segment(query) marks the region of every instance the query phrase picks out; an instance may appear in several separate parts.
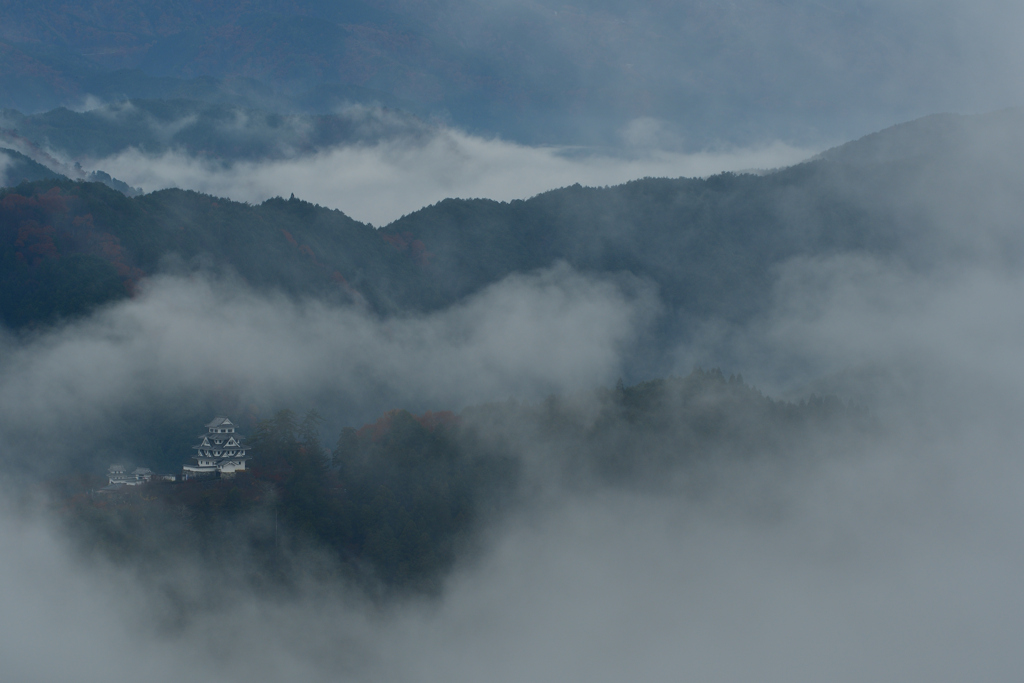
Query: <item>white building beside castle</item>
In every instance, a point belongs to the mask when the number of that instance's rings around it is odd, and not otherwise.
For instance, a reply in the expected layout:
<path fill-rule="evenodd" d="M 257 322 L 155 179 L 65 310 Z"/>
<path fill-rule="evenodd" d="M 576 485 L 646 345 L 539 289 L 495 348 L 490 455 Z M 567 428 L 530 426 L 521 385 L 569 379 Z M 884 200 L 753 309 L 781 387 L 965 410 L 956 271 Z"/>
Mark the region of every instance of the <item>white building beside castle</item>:
<path fill-rule="evenodd" d="M 115 485 L 120 484 L 132 486 L 143 484 L 148 482 L 152 479 L 153 475 L 152 471 L 148 468 L 139 467 L 129 474 L 123 465 L 114 464 L 109 467 L 108 472 L 108 480 L 110 485 Z"/>
<path fill-rule="evenodd" d="M 244 437 L 236 433 L 235 425 L 226 417 L 217 417 L 206 425 L 207 432 L 199 435 L 200 443 L 192 447 L 197 453 L 191 457 L 194 463 L 183 466 L 183 479 L 206 475 L 232 475 L 236 472 L 245 470 L 245 463 L 249 459 L 246 455 L 247 448 L 243 443 Z"/>
<path fill-rule="evenodd" d="M 108 494 L 117 492 L 122 490 L 126 487 L 132 487 L 147 483 L 152 480 L 154 476 L 151 470 L 147 468 L 136 468 L 133 472 L 128 473 L 123 465 L 117 464 L 113 464 L 107 469 L 108 485 L 100 489 L 96 489 L 96 493 Z M 164 476 L 160 479 L 165 479 L 168 477 Z M 171 478 L 173 482 L 173 475 Z"/>

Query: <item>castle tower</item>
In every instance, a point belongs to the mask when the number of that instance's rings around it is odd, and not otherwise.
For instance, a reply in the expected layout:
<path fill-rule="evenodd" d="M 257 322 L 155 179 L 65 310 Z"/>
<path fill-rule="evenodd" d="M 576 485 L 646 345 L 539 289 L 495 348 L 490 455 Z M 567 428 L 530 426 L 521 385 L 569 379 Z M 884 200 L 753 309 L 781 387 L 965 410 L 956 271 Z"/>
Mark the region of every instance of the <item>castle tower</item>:
<path fill-rule="evenodd" d="M 245 470 L 245 463 L 249 459 L 246 455 L 247 447 L 242 443 L 244 437 L 237 433 L 234 424 L 226 417 L 217 417 L 206 425 L 207 432 L 199 435 L 201 442 L 191 448 L 197 452 L 192 457 L 194 463 L 183 466 L 183 478 L 187 479 L 199 476 L 233 475 L 235 472 Z"/>

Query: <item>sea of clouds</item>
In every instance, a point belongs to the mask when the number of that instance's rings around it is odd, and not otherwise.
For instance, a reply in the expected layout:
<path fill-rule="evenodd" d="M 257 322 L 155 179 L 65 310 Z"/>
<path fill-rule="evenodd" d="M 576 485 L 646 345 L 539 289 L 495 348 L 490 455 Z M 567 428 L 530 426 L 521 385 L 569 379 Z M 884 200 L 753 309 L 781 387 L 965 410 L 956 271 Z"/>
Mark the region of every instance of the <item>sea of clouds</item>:
<path fill-rule="evenodd" d="M 680 490 L 563 489 L 537 469 L 538 495 L 488 529 L 479 556 L 458 566 L 439 596 L 374 605 L 336 585 L 311 584 L 289 599 L 240 591 L 182 620 L 143 575 L 81 556 L 46 513 L 9 505 L 0 522 L 6 550 L 0 558 L 0 609 L 19 618 L 3 620 L 0 662 L 8 680 L 127 678 L 160 681 L 189 676 L 211 681 L 346 680 L 593 681 L 702 679 L 712 681 L 1017 680 L 1024 668 L 1015 639 L 1024 623 L 1024 592 L 1021 588 L 1024 463 L 1021 458 L 1024 367 L 1018 350 L 1024 319 L 1024 273 L 968 266 L 934 276 L 858 255 L 790 262 L 776 280 L 772 309 L 735 344 L 748 353 L 744 373 L 783 383 L 797 360 L 808 377 L 853 377 L 868 369 L 874 381 L 856 386 L 879 426 L 865 438 L 830 446 L 831 455 L 802 470 L 755 461 L 730 467 L 700 497 Z M 592 278 L 561 268 L 502 281 L 461 306 L 427 316 L 380 322 L 358 311 L 256 295 L 227 280 L 157 279 L 135 300 L 119 303 L 84 321 L 28 338 L 6 340 L 0 376 L 6 458 L 48 457 L 23 438 L 46 433 L 46 450 L 133 401 L 164 400 L 220 377 L 249 393 L 379 392 L 393 400 L 425 393 L 440 405 L 569 390 L 612 381 L 640 331 L 661 313 L 655 293 L 635 284 Z M 161 580 L 195 582 L 203 574 L 185 567 Z M 190 333 L 226 316 L 223 333 Z"/>
<path fill-rule="evenodd" d="M 454 128 L 437 128 L 431 134 L 412 140 L 405 136 L 366 144 L 345 145 L 281 159 L 228 162 L 205 159 L 174 150 L 153 156 L 132 148 L 109 158 L 88 161 L 88 168 L 101 170 L 147 192 L 172 187 L 188 189 L 255 204 L 271 197 L 294 195 L 308 201 L 339 210 L 358 220 L 379 226 L 449 197 L 503 200 L 524 199 L 545 191 L 578 183 L 591 186 L 613 185 L 644 177 L 706 176 L 721 172 L 777 168 L 807 159 L 815 151 L 776 142 L 745 148 L 728 148 L 694 152 L 675 151 L 650 144 L 660 136 L 657 122 L 641 121 L 624 131 L 632 145 L 628 150 L 592 150 L 554 146 L 538 147 L 469 134 Z"/>

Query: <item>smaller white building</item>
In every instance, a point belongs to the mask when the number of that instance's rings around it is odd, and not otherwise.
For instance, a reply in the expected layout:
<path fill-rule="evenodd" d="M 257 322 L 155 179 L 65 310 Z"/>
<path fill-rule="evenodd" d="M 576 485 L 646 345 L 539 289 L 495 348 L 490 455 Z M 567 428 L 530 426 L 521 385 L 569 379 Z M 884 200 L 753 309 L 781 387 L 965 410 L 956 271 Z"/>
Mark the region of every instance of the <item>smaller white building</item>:
<path fill-rule="evenodd" d="M 98 493 L 113 493 L 123 490 L 127 487 L 134 487 L 154 480 L 161 481 L 175 481 L 175 475 L 154 475 L 150 468 L 139 467 L 129 473 L 123 465 L 113 463 L 108 469 L 108 485 L 95 491 Z"/>
<path fill-rule="evenodd" d="M 217 417 L 206 425 L 207 432 L 199 435 L 200 443 L 192 447 L 197 453 L 192 456 L 193 464 L 188 464 L 183 467 L 183 478 L 187 479 L 202 476 L 232 475 L 236 472 L 245 470 L 245 464 L 249 458 L 246 454 L 247 448 L 243 443 L 244 437 L 237 433 L 234 424 L 226 417 Z"/>
<path fill-rule="evenodd" d="M 108 467 L 108 479 L 110 485 L 120 484 L 132 486 L 139 485 L 148 482 L 152 479 L 153 475 L 152 471 L 148 468 L 136 468 L 133 472 L 128 473 L 123 465 L 115 464 Z"/>

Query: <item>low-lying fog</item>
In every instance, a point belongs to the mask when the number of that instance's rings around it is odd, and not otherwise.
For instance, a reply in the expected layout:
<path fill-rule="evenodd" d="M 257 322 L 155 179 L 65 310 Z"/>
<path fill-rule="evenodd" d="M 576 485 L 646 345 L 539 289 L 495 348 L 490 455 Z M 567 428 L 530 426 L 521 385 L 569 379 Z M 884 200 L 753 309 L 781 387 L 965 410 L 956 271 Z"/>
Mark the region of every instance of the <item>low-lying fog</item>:
<path fill-rule="evenodd" d="M 561 489 L 529 452 L 535 494 L 486 533 L 479 556 L 468 559 L 449 577 L 441 596 L 371 605 L 341 588 L 310 582 L 296 598 L 267 597 L 239 588 L 214 605 L 181 618 L 148 578 L 75 553 L 46 513 L 20 502 L 32 482 L 9 476 L 0 559 L 0 667 L 6 680 L 308 681 L 680 681 L 1019 681 L 1024 665 L 1017 642 L 1024 623 L 1022 466 L 1024 371 L 1019 352 L 1024 324 L 1024 273 L 971 266 L 929 275 L 857 256 L 791 263 L 779 274 L 774 307 L 750 329 L 721 332 L 716 338 L 749 381 L 775 394 L 817 381 L 863 400 L 878 422 L 877 431 L 860 439 L 823 445 L 832 454 L 798 469 L 759 460 L 729 465 L 699 497 L 671 485 L 656 492 L 599 487 Z M 256 296 L 232 282 L 168 278 L 152 281 L 142 295 L 76 324 L 24 339 L 7 338 L 0 366 L 3 453 L 10 466 L 91 447 L 90 424 L 120 414 L 139 401 L 169 401 L 214 381 L 250 399 L 312 402 L 331 392 L 388 408 L 417 400 L 434 409 L 514 396 L 529 399 L 613 382 L 644 331 L 665 313 L 643 283 L 595 279 L 562 268 L 508 279 L 450 311 L 382 322 L 357 311 Z M 692 361 L 714 364 L 716 350 L 696 340 L 666 362 L 666 371 L 687 372 Z M 204 574 L 185 565 L 160 578 L 164 582 L 202 582 Z"/>
<path fill-rule="evenodd" d="M 622 360 L 657 315 L 658 304 L 651 287 L 635 279 L 601 280 L 585 277 L 563 265 L 531 275 L 513 276 L 458 305 L 435 314 L 381 319 L 358 308 L 334 308 L 316 301 L 301 303 L 258 295 L 233 280 L 163 277 L 149 281 L 140 297 L 102 310 L 89 319 L 24 340 L 0 340 L 0 433 L 10 452 L 32 447 L 57 414 L 61 426 L 46 439 L 49 457 L 73 456 L 109 435 L 102 424 L 142 403 L 169 406 L 197 394 L 216 393 L 235 395 L 240 406 L 258 405 L 266 416 L 286 405 L 302 411 L 313 405 L 337 407 L 351 422 L 372 420 L 393 407 L 421 410 L 459 409 L 470 404 L 513 397 L 531 400 L 617 381 Z"/>
<path fill-rule="evenodd" d="M 486 198 L 503 201 L 528 198 L 541 192 L 578 183 L 590 186 L 613 185 L 644 177 L 706 176 L 725 171 L 778 168 L 800 162 L 817 152 L 776 141 L 753 147 L 681 151 L 657 120 L 637 120 L 623 131 L 625 147 L 613 150 L 531 146 L 468 134 L 457 129 L 439 128 L 424 137 L 388 139 L 367 144 L 345 145 L 282 158 L 224 163 L 175 150 L 153 156 L 133 148 L 107 158 L 82 163 L 90 170 L 101 170 L 146 192 L 175 187 L 256 203 L 275 196 L 297 195 L 308 201 L 339 210 L 360 221 L 380 226 L 446 198 Z"/>
<path fill-rule="evenodd" d="M 316 586 L 294 602 L 244 596 L 216 613 L 201 613 L 184 627 L 163 625 L 164 605 L 130 574 L 76 561 L 41 523 L 4 522 L 5 552 L 0 562 L 0 600 L 7 616 L 0 652 L 7 680 L 108 679 L 242 681 L 322 680 L 595 681 L 700 679 L 713 681 L 1016 680 L 1022 671 L 1017 638 L 1021 625 L 1019 464 L 988 450 L 998 443 L 917 443 L 928 455 L 884 448 L 795 481 L 771 482 L 771 473 L 741 472 L 735 485 L 702 503 L 636 495 L 600 494 L 584 499 L 567 499 L 513 520 L 495 534 L 485 558 L 451 578 L 443 598 L 374 609 Z M 957 449 L 983 450 L 968 466 Z M 202 580 L 202 574 L 186 574 L 181 580 Z"/>

